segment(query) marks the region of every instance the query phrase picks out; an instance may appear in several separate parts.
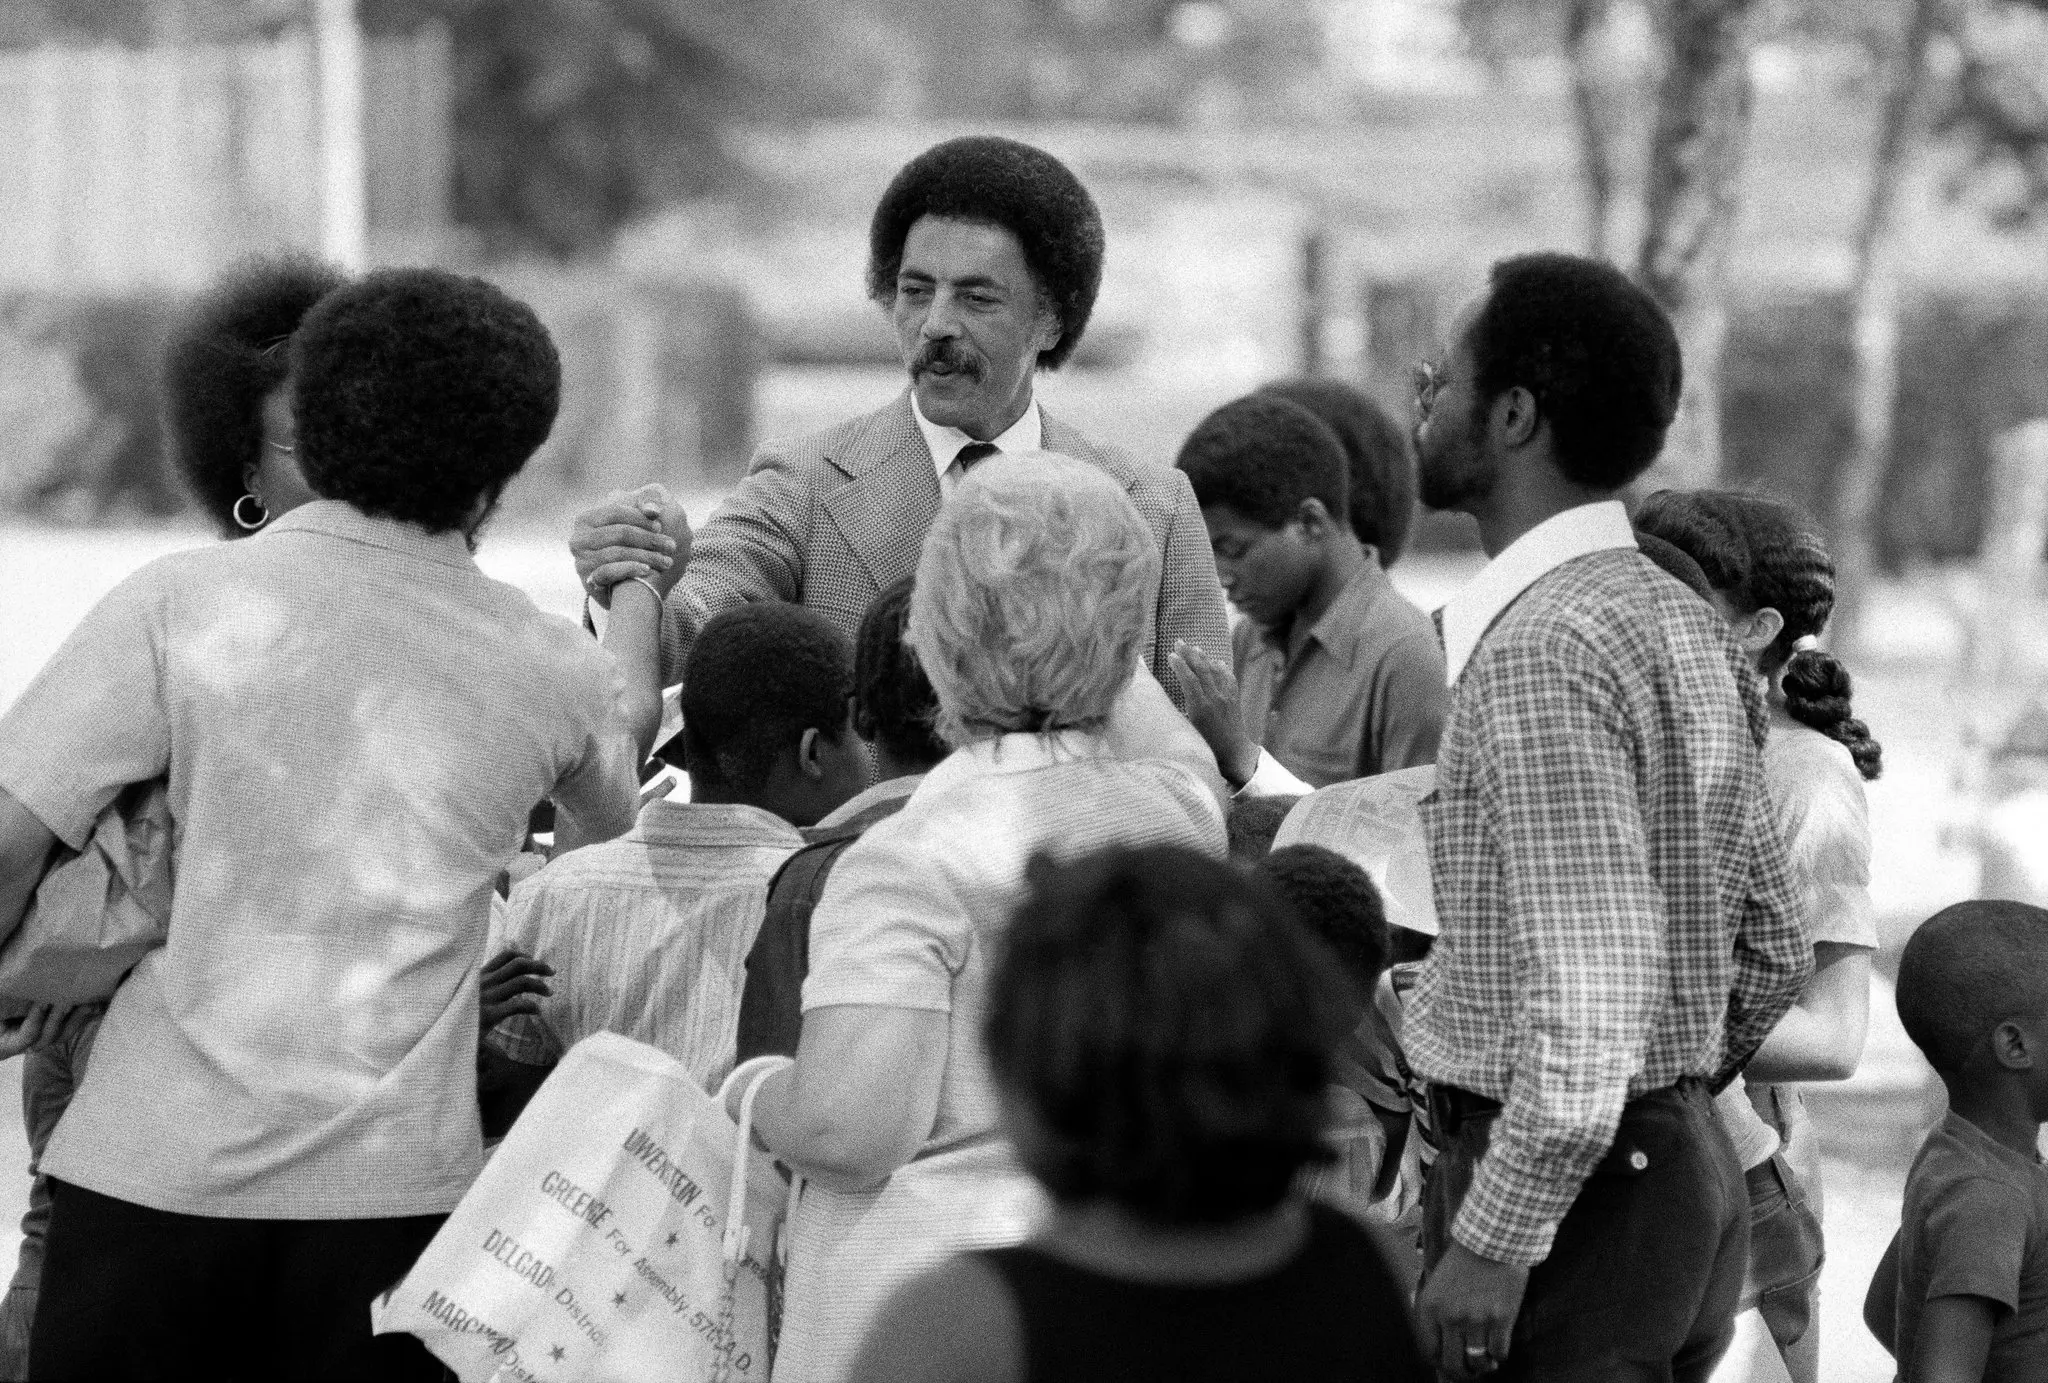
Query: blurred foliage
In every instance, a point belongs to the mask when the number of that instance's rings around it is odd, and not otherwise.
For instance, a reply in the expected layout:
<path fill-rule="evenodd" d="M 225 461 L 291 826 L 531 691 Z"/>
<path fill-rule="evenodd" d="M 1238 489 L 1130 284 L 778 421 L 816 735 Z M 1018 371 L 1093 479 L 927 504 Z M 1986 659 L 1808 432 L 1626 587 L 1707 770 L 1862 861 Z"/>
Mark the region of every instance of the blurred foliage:
<path fill-rule="evenodd" d="M 2009 0 L 2004 4 L 1981 4 L 1953 34 L 1960 51 L 1959 67 L 1935 121 L 1936 133 L 1961 152 L 1963 161 L 1947 180 L 1950 195 L 1980 208 L 1999 227 L 2014 229 L 2048 222 L 2048 0 Z"/>
<path fill-rule="evenodd" d="M 653 208 L 733 188 L 744 175 L 720 142 L 729 121 L 869 117 L 963 120 L 1054 118 L 1174 121 L 1219 103 L 1312 113 L 1329 95 L 1306 77 L 1320 69 L 1321 28 L 1316 7 L 1303 0 L 1018 0 L 845 0 L 825 6 L 810 0 L 360 0 L 359 11 L 370 33 L 404 32 L 432 20 L 448 25 L 454 57 L 454 215 L 492 251 L 570 257 L 604 248 L 617 228 Z M 103 42 L 139 45 L 271 37 L 308 20 L 313 0 L 8 0 L 0 9 L 0 46 Z"/>
<path fill-rule="evenodd" d="M 1992 447 L 2000 434 L 2032 418 L 2048 416 L 2048 299 L 2039 290 L 1987 284 L 1975 289 L 1923 287 L 1907 291 L 1900 305 L 1900 388 L 1893 414 L 1894 444 L 1883 481 L 1873 537 L 1880 564 L 1894 571 L 1913 561 L 1969 559 L 1982 541 Z M 1777 290 L 1735 292 L 1723 379 L 1722 415 L 1727 479 L 1775 493 L 1820 517 L 1827 517 L 1854 431 L 1849 300 L 1842 292 Z"/>
<path fill-rule="evenodd" d="M 2048 0 L 1953 0 L 1945 27 L 1955 52 L 1953 61 L 1935 64 L 1933 131 L 1953 160 L 1945 186 L 1950 197 L 1981 209 L 1996 227 L 2014 229 L 2048 220 Z M 1905 26 L 1911 0 L 1769 0 L 1758 24 L 1759 37 L 1801 43 L 1852 46 L 1869 60 L 1859 75 L 1875 88 Z M 1658 0 L 1457 0 L 1460 20 L 1476 54 L 1499 66 L 1536 52 L 1561 53 L 1574 14 L 1599 22 L 1625 6 L 1654 8 Z"/>

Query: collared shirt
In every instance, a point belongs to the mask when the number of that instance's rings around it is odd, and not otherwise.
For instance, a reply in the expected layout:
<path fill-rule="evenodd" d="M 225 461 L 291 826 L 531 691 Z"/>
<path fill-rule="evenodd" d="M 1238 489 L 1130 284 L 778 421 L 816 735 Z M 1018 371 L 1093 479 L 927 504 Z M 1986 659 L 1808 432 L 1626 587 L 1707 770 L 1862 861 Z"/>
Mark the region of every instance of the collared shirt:
<path fill-rule="evenodd" d="M 911 795 L 922 781 L 924 774 L 914 774 L 885 779 L 874 783 L 819 820 L 810 830 L 817 833 L 833 830 L 871 813 L 877 808 L 886 804 L 899 802 Z"/>
<path fill-rule="evenodd" d="M 553 992 L 536 1015 L 517 1015 L 496 1027 L 487 1041 L 506 1056 L 534 1065 L 551 1064 L 579 1040 L 604 1030 L 655 1046 L 680 1062 L 710 1091 L 732 1070 L 747 955 L 764 918 L 768 887 L 776 872 L 804 841 L 794 826 L 760 808 L 737 804 L 677 803 L 659 799 L 644 807 L 634 831 L 619 839 L 566 854 L 513 890 L 505 914 L 503 940 L 554 966 Z"/>
<path fill-rule="evenodd" d="M 910 397 L 914 419 L 931 455 L 943 494 L 950 494 L 963 472 L 954 464 L 959 452 L 977 441 L 959 428 L 933 423 L 923 415 L 913 390 Z M 1039 407 L 1034 397 L 1017 421 L 991 441 L 999 452 L 1014 454 L 1040 450 L 1042 442 L 1042 422 Z"/>
<path fill-rule="evenodd" d="M 1625 1100 L 1692 1075 L 1714 1075 L 1752 1052 L 1796 997 L 1811 967 L 1782 842 L 1768 809 L 1752 707 L 1762 710 L 1751 670 L 1715 611 L 1645 558 L 1617 542 L 1531 572 L 1525 557 L 1513 583 L 1520 590 L 1465 659 L 1440 753 L 1436 794 L 1422 803 L 1441 931 L 1411 1003 L 1405 1037 L 1410 1064 L 1427 1079 L 1502 1100 L 1505 1107 L 1451 1232 L 1466 1247 L 1493 1260 L 1530 1266 L 1547 1256 L 1556 1227 L 1612 1140 Z"/>
<path fill-rule="evenodd" d="M 1433 762 L 1449 702 L 1442 654 L 1428 617 L 1401 596 L 1369 549 L 1364 565 L 1313 624 L 1300 635 L 1270 633 L 1245 619 L 1232 631 L 1242 719 L 1246 733 L 1297 777 L 1314 788 Z"/>
<path fill-rule="evenodd" d="M 951 1013 L 953 1030 L 940 1108 L 927 1147 L 937 1148 L 984 1135 L 995 1127 L 995 1096 L 979 1037 L 992 959 L 990 944 L 1000 937 L 1022 892 L 1025 866 L 1041 850 L 1070 855 L 1118 844 L 1175 843 L 1223 855 L 1223 821 L 1218 801 L 1190 768 L 1167 760 L 1114 758 L 1098 736 L 1070 732 L 1052 735 L 1010 734 L 962 747 L 930 771 L 900 811 L 874 825 L 839 859 L 812 920 L 810 972 L 803 990 L 804 1010 L 850 1003 Z"/>
<path fill-rule="evenodd" d="M 996 952 L 1024 890 L 1026 865 L 1041 851 L 1065 858 L 1113 845 L 1175 844 L 1221 858 L 1225 848 L 1222 808 L 1196 772 L 1177 761 L 1116 758 L 1102 737 L 1071 732 L 1056 735 L 1012 734 L 962 747 L 931 770 L 900 811 L 874 825 L 838 860 L 811 921 L 811 971 L 802 990 L 804 1011 L 839 1005 L 873 1005 L 947 1014 L 950 1033 L 933 1127 L 914 1156 L 877 1190 L 845 1193 L 808 1183 L 793 1222 L 785 1333 L 776 1365 L 799 1378 L 841 1377 L 872 1320 L 897 1287 L 951 1253 L 1020 1241 L 1027 1234 L 1040 1194 L 998 1133 L 996 1092 L 981 1038 Z"/>
<path fill-rule="evenodd" d="M 145 956 L 111 1000 L 85 1081 L 52 1139 L 43 1170 L 70 1183 L 159 1210 L 229 1218 L 379 1218 L 449 1211 L 481 1167 L 475 1092 L 477 987 L 495 878 L 521 844 L 530 807 L 545 796 L 597 822 L 631 813 L 635 754 L 620 711 L 614 662 L 567 621 L 540 613 L 525 594 L 481 574 L 457 534 L 434 535 L 324 500 L 293 510 L 256 537 L 177 553 L 143 567 L 96 605 L 0 723 L 0 783 L 70 845 L 78 845 L 122 785 L 164 777 L 177 834 L 169 944 Z"/>
<path fill-rule="evenodd" d="M 1454 686 L 1491 624 L 1536 580 L 1574 558 L 1601 550 L 1638 547 L 1624 507 L 1619 501 L 1604 501 L 1572 508 L 1554 516 L 1524 534 L 1498 555 L 1441 609 L 1441 625 L 1447 679 Z"/>

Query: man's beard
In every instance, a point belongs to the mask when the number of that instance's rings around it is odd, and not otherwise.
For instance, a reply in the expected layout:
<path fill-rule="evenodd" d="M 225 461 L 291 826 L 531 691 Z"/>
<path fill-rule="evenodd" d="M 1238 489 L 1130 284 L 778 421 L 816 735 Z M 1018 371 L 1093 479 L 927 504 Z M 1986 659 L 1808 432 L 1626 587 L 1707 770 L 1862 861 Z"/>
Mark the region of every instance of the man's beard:
<path fill-rule="evenodd" d="M 1445 418 L 1438 421 L 1431 437 L 1416 436 L 1415 445 L 1418 461 L 1418 489 L 1420 501 L 1428 508 L 1439 511 L 1461 509 L 1490 495 L 1497 481 L 1497 470 L 1485 457 L 1482 430 L 1475 419 L 1468 417 L 1455 420 Z M 1455 423 L 1455 431 L 1445 430 L 1445 425 Z"/>

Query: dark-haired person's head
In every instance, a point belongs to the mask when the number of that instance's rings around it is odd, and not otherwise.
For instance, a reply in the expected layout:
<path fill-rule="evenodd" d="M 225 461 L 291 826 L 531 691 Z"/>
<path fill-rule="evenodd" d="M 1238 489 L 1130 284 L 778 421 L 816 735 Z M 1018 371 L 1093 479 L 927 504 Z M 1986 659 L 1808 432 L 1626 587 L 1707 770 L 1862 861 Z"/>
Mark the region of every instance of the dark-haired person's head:
<path fill-rule="evenodd" d="M 1226 813 L 1227 852 L 1230 859 L 1247 864 L 1255 863 L 1269 852 L 1286 817 L 1293 807 L 1303 799 L 1300 795 L 1238 797 L 1231 802 Z"/>
<path fill-rule="evenodd" d="M 559 403 L 561 367 L 550 335 L 530 308 L 483 280 L 430 269 L 379 270 L 323 298 L 292 338 L 292 397 L 301 469 L 316 495 L 348 503 L 364 514 L 414 525 L 432 533 L 460 532 L 472 543 L 507 485 L 549 435 Z"/>
<path fill-rule="evenodd" d="M 175 462 L 193 496 L 224 537 L 235 537 L 262 528 L 268 521 L 315 497 L 300 474 L 288 387 L 290 339 L 312 307 L 347 280 L 338 270 L 311 258 L 286 256 L 251 259 L 231 268 L 181 315 L 166 344 L 163 377 L 164 413 Z"/>
<path fill-rule="evenodd" d="M 1651 296 L 1612 265 L 1578 256 L 1542 252 L 1496 262 L 1485 295 L 1459 313 L 1448 357 L 1425 368 L 1418 382 L 1417 451 L 1421 499 L 1434 509 L 1483 510 L 1507 467 L 1533 467 L 1539 482 L 1593 495 L 1614 494 L 1642 474 L 1658 456 L 1678 408 L 1682 378 L 1680 346 L 1669 318 Z"/>
<path fill-rule="evenodd" d="M 1349 528 L 1347 467 L 1341 444 L 1332 429 L 1302 405 L 1263 391 L 1226 403 L 1204 418 L 1181 445 L 1175 465 L 1186 474 L 1201 510 L 1224 591 L 1238 608 L 1264 629 L 1284 628 L 1336 559 L 1339 545 L 1357 543 Z"/>
<path fill-rule="evenodd" d="M 1104 241 L 1101 218 L 1087 190 L 1063 163 L 1040 149 L 998 136 L 970 136 L 935 145 L 907 164 L 887 187 L 872 217 L 867 279 L 870 296 L 889 309 L 919 409 L 928 420 L 988 441 L 1007 429 L 1031 402 L 1034 370 L 1058 368 L 1078 344 L 1092 311 L 1102 272 Z"/>
<path fill-rule="evenodd" d="M 1876 779 L 1882 772 L 1882 748 L 1852 709 L 1853 682 L 1845 665 L 1815 643 L 1827 628 L 1835 598 L 1833 562 L 1820 528 L 1792 506 L 1756 495 L 1730 491 L 1661 491 L 1646 496 L 1632 519 L 1640 535 L 1667 543 L 1692 559 L 1713 591 L 1709 598 L 1763 674 L 1776 680 L 1788 715 L 1845 745 L 1865 779 Z"/>
<path fill-rule="evenodd" d="M 870 605 L 858 630 L 854 654 L 853 715 L 856 731 L 875 749 L 877 777 L 885 779 L 926 772 L 950 752 L 933 728 L 938 709 L 936 694 L 905 638 L 915 577 L 905 577 L 881 592 Z"/>
<path fill-rule="evenodd" d="M 868 754 L 851 726 L 852 652 L 843 634 L 823 616 L 807 608 L 782 602 L 751 602 L 713 616 L 703 626 L 686 660 L 681 698 L 683 756 L 691 778 L 692 800 L 753 805 L 802 827 L 812 825 L 866 786 Z"/>
<path fill-rule="evenodd" d="M 2048 1118 L 2048 910 L 2014 901 L 1976 899 L 1941 910 L 1915 931 L 1902 953 L 1896 989 L 1897 1010 L 1907 1033 L 1953 1092 L 2007 1079 L 2030 1081 L 2034 1092 L 2034 1119 Z"/>
<path fill-rule="evenodd" d="M 1409 432 L 1363 390 L 1337 379 L 1301 378 L 1272 382 L 1260 390 L 1302 405 L 1330 427 L 1345 451 L 1348 473 L 1348 522 L 1358 539 L 1374 548 L 1383 567 L 1392 567 L 1402 555 L 1414 522 L 1417 498 L 1417 473 Z"/>
<path fill-rule="evenodd" d="M 1639 549 L 1645 557 L 1709 604 L 1718 606 L 1714 588 L 1697 560 L 1675 544 L 1653 533 L 1638 530 L 1635 535 Z"/>
<path fill-rule="evenodd" d="M 1108 850 L 1067 863 L 1035 862 L 997 963 L 985 1033 L 993 1071 L 1022 1163 L 1059 1202 L 1104 1202 L 1158 1225 L 1225 1224 L 1272 1210 L 1286 1198 L 1298 1169 L 1330 1158 L 1321 1140 L 1333 1045 L 1355 1025 L 1355 1005 L 1329 954 L 1267 883 L 1232 865 L 1181 847 Z"/>
<path fill-rule="evenodd" d="M 1341 963 L 1362 1002 L 1368 1001 L 1390 961 L 1390 934 L 1380 893 L 1365 869 L 1322 845 L 1296 844 L 1274 849 L 1254 866 L 1293 907 L 1296 917 L 1326 944 Z"/>

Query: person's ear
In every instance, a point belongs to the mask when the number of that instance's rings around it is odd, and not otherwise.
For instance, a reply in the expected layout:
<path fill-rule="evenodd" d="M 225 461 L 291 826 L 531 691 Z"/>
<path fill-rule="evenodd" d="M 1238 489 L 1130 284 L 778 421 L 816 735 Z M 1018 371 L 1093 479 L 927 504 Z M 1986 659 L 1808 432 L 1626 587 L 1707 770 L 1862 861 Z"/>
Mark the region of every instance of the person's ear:
<path fill-rule="evenodd" d="M 1299 525 L 1305 537 L 1319 542 L 1327 539 L 1335 529 L 1335 525 L 1328 511 L 1319 498 L 1309 497 L 1302 500 L 1296 511 L 1295 520 Z"/>
<path fill-rule="evenodd" d="M 1533 394 L 1525 387 L 1515 386 L 1505 390 L 1493 403 L 1494 427 L 1504 445 L 1512 449 L 1526 445 L 1535 437 L 1541 419 Z"/>
<path fill-rule="evenodd" d="M 1055 348 L 1064 335 L 1058 310 L 1041 289 L 1034 293 L 1037 311 L 1034 325 L 1037 348 L 1033 358 Z"/>
<path fill-rule="evenodd" d="M 244 463 L 241 476 L 245 492 L 256 493 L 256 488 L 260 475 L 260 463 L 254 460 Z"/>
<path fill-rule="evenodd" d="M 2002 1068 L 2009 1070 L 2030 1070 L 2034 1068 L 2037 1056 L 2036 1045 L 2024 1026 L 2017 1021 L 2007 1020 L 1997 1025 L 1991 1034 L 1992 1056 Z"/>
<path fill-rule="evenodd" d="M 823 757 L 825 738 L 815 727 L 803 730 L 797 749 L 796 762 L 799 773 L 815 782 L 823 779 L 827 773 Z"/>
<path fill-rule="evenodd" d="M 1738 640 L 1751 655 L 1760 653 L 1775 643 L 1784 630 L 1785 622 L 1782 613 L 1773 607 L 1765 606 L 1752 613 L 1737 631 Z"/>

